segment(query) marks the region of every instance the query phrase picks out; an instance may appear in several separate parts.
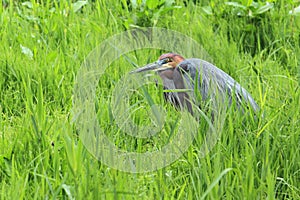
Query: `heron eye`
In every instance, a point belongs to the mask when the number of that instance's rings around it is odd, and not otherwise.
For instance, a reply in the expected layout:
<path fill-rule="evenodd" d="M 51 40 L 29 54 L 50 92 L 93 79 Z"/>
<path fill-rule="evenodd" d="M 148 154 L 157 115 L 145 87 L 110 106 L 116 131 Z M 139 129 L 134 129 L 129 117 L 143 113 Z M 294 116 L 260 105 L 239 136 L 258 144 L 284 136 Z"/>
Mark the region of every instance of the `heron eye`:
<path fill-rule="evenodd" d="M 170 58 L 165 58 L 159 61 L 161 64 L 165 64 L 169 62 L 172 62 L 172 59 Z"/>
<path fill-rule="evenodd" d="M 162 63 L 165 64 L 171 61 L 170 60 L 169 58 L 164 58 L 166 59 L 163 59 Z"/>
<path fill-rule="evenodd" d="M 167 58 L 166 61 L 168 62 L 172 62 L 172 59 L 171 58 Z"/>

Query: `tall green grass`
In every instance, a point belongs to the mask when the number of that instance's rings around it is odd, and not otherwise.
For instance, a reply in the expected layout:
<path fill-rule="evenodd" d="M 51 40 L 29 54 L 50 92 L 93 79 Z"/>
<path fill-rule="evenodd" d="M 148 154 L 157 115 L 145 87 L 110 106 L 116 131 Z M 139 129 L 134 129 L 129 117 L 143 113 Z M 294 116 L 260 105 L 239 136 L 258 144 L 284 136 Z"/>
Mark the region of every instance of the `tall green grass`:
<path fill-rule="evenodd" d="M 292 2 L 277 1 L 271 10 L 252 16 L 238 16 L 233 8 L 221 1 L 199 2 L 195 1 L 177 2 L 166 4 L 150 4 L 143 6 L 141 2 L 135 7 L 127 1 L 102 1 L 90 2 L 85 5 L 74 4 L 70 1 L 52 1 L 46 0 L 39 3 L 32 1 L 0 1 L 0 175 L 0 195 L 1 199 L 173 199 L 300 199 L 300 194 L 300 112 L 299 67 L 300 51 L 299 41 L 300 25 L 299 17 L 287 13 L 298 5 Z M 264 117 L 256 122 L 246 122 L 232 110 L 228 112 L 223 131 L 216 145 L 206 157 L 200 158 L 197 153 L 203 139 L 200 130 L 198 137 L 185 154 L 170 166 L 150 173 L 138 174 L 125 173 L 108 167 L 95 159 L 85 148 L 80 140 L 71 116 L 73 88 L 79 67 L 90 51 L 109 36 L 139 26 L 153 26 L 169 28 L 185 34 L 195 39 L 206 49 L 210 56 L 210 61 L 231 75 L 252 94 L 264 113 Z M 135 140 L 120 131 L 111 116 L 109 107 L 113 89 L 121 76 L 134 68 L 126 59 L 120 59 L 109 68 L 101 78 L 97 89 L 100 123 L 109 137 L 113 141 L 122 149 L 142 151 L 155 149 L 157 144 L 166 140 L 176 124 L 176 119 L 180 114 L 172 106 L 165 104 L 162 98 L 162 89 L 154 84 L 147 86 L 148 93 L 156 102 L 163 104 L 167 111 L 168 121 L 161 135 L 148 140 Z M 128 58 L 139 65 L 156 60 L 161 51 L 147 49 L 127 54 Z M 138 101 L 143 106 L 147 106 L 143 90 L 137 90 L 137 97 L 132 97 L 131 101 Z M 146 112 L 142 111 L 136 114 L 136 123 L 149 123 Z M 249 1 L 240 3 L 248 9 L 252 9 Z M 204 11 L 211 8 L 211 12 Z"/>

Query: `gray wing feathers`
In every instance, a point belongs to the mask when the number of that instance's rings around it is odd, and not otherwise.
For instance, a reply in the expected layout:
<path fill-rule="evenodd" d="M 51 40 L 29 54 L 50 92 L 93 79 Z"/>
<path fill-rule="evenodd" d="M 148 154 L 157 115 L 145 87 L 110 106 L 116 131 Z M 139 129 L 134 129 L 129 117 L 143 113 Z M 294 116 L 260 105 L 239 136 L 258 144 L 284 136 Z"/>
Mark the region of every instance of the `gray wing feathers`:
<path fill-rule="evenodd" d="M 217 95 L 216 92 L 217 92 L 223 95 L 227 93 L 229 102 L 231 103 L 234 94 L 236 102 L 239 107 L 243 101 L 248 102 L 255 111 L 259 110 L 258 106 L 250 94 L 237 82 L 233 78 L 223 71 L 212 64 L 206 61 L 200 59 L 196 59 L 192 58 L 193 59 L 187 59 L 181 63 L 189 64 L 190 62 L 192 64 L 189 68 L 188 74 L 183 75 L 187 83 L 189 88 L 193 87 L 195 85 L 191 81 L 195 80 L 198 75 L 198 86 L 202 96 L 203 101 L 208 98 L 210 94 L 210 89 L 214 89 L 214 94 Z M 215 91 L 216 87 L 219 90 Z M 190 78 L 187 77 L 190 76 Z"/>

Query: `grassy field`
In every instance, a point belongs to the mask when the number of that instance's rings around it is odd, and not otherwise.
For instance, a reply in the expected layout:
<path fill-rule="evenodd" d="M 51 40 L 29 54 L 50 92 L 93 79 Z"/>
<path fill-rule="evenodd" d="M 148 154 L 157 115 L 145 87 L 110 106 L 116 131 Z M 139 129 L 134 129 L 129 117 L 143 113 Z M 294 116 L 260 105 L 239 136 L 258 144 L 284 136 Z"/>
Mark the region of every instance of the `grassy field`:
<path fill-rule="evenodd" d="M 158 3 L 149 0 L 132 2 L 123 0 L 86 2 L 44 0 L 39 3 L 32 1 L 11 1 L 5 0 L 0 3 L 0 193 L 1 199 L 300 199 L 300 15 L 289 13 L 300 4 L 292 1 L 278 1 L 271 3 L 244 1 L 236 3 L 227 3 L 218 0 L 208 1 L 181 1 L 162 0 Z M 264 118 L 249 122 L 239 118 L 235 112 L 229 110 L 220 139 L 208 155 L 201 159 L 196 152 L 200 149 L 201 133 L 181 158 L 171 165 L 153 172 L 135 174 L 122 172 L 104 165 L 86 150 L 79 137 L 71 116 L 73 92 L 76 76 L 81 64 L 90 52 L 107 38 L 123 31 L 145 26 L 150 27 L 155 26 L 175 30 L 191 37 L 202 45 L 210 56 L 210 61 L 229 74 L 251 93 L 264 113 Z M 171 106 L 163 101 L 161 88 L 149 84 L 149 95 L 167 110 L 167 123 L 159 136 L 149 139 L 134 139 L 120 131 L 111 116 L 110 101 L 116 82 L 125 74 L 135 67 L 122 57 L 104 72 L 97 87 L 98 113 L 100 124 L 109 138 L 122 149 L 134 151 L 143 151 L 156 149 L 168 137 L 179 113 Z M 131 61 L 139 65 L 156 60 L 163 51 L 152 49 L 144 49 L 125 54 Z M 149 123 L 147 113 L 140 111 L 135 118 L 136 123 Z M 148 106 L 141 92 L 140 96 L 130 100 L 139 102 L 141 106 Z"/>

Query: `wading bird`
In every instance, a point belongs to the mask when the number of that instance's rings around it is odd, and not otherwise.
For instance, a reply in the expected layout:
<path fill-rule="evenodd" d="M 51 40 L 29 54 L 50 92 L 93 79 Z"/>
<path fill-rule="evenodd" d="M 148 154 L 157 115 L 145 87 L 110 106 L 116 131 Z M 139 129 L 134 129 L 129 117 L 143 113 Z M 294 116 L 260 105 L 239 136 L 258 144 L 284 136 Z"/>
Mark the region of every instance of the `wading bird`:
<path fill-rule="evenodd" d="M 159 57 L 158 61 L 132 71 L 130 73 L 138 73 L 148 71 L 157 71 L 162 80 L 165 91 L 164 94 L 165 99 L 177 107 L 182 108 L 186 107 L 193 114 L 192 103 L 195 103 L 195 99 L 193 99 L 195 92 L 199 91 L 203 102 L 213 98 L 218 98 L 221 96 L 223 103 L 229 104 L 225 106 L 230 106 L 234 100 L 236 103 L 237 107 L 242 109 L 241 106 L 251 107 L 254 111 L 258 111 L 259 107 L 250 94 L 238 83 L 229 75 L 209 62 L 199 59 L 194 58 L 186 59 L 181 56 L 181 55 L 173 53 L 166 53 Z"/>

